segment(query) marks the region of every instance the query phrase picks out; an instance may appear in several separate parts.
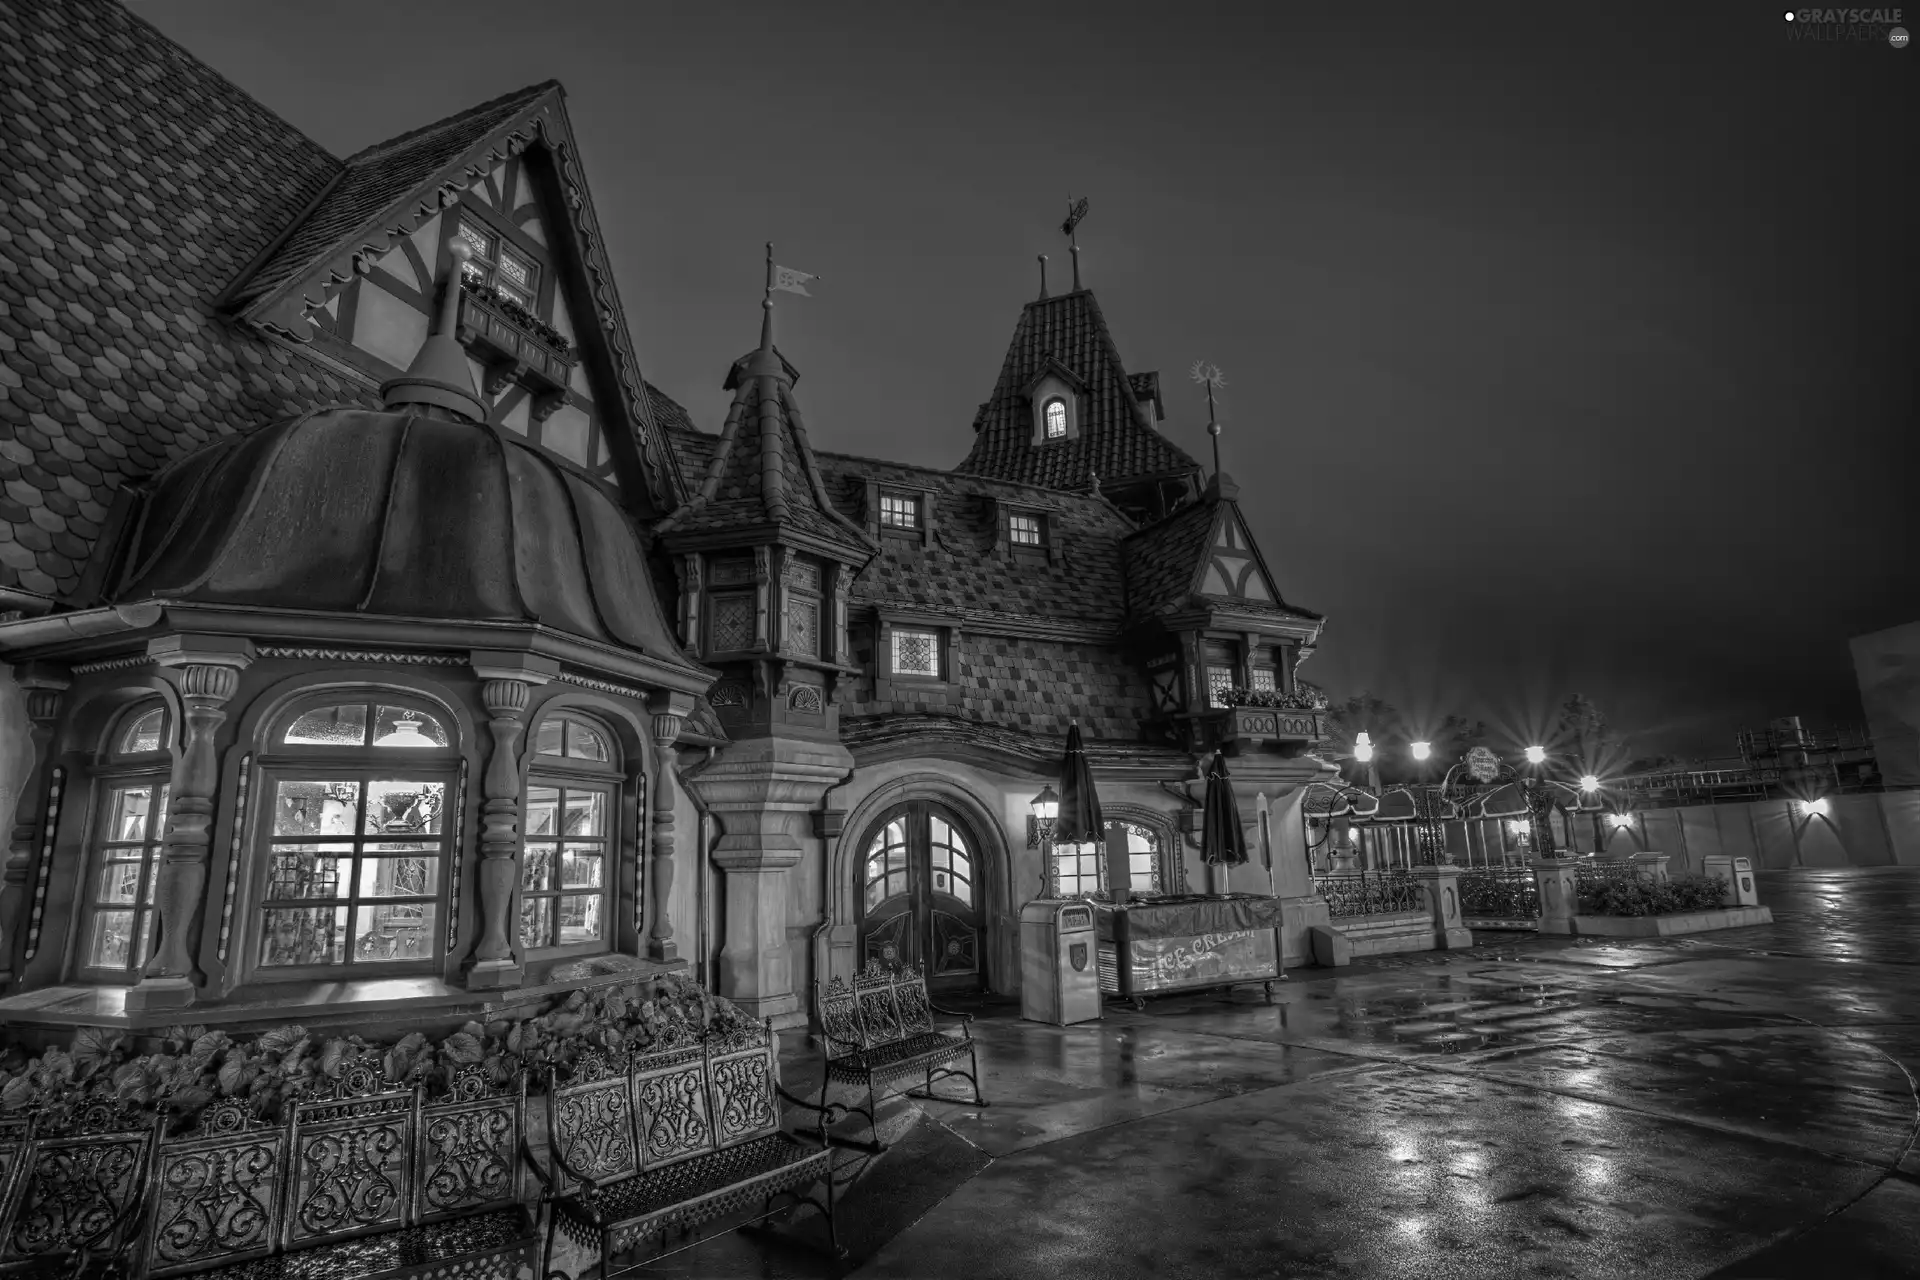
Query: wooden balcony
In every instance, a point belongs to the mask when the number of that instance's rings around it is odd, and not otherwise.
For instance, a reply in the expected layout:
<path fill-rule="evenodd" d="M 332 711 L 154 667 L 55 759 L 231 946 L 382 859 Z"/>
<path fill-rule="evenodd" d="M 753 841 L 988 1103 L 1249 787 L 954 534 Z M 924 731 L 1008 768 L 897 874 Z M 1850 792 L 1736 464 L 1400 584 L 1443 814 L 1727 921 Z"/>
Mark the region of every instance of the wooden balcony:
<path fill-rule="evenodd" d="M 1232 743 L 1252 745 L 1269 742 L 1280 745 L 1297 744 L 1304 747 L 1323 740 L 1328 736 L 1327 711 L 1249 706 L 1238 706 L 1204 712 L 1193 718 L 1200 749 L 1212 749 Z"/>
<path fill-rule="evenodd" d="M 462 289 L 457 337 L 488 369 L 486 392 L 494 394 L 510 381 L 523 381 L 537 390 L 565 392 L 577 356 L 554 345 L 518 319 L 495 300 Z"/>

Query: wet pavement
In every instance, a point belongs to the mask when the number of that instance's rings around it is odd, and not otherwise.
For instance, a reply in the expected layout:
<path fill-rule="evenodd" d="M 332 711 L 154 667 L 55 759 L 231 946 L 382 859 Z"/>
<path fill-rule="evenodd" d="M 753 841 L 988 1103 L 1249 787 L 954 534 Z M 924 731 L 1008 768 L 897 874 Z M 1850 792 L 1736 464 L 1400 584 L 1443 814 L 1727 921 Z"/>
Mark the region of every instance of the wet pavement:
<path fill-rule="evenodd" d="M 1267 1005 L 1256 988 L 1107 1009 L 1103 1021 L 1064 1029 L 1020 1021 L 1010 1005 L 986 1004 L 976 1028 L 989 1108 L 898 1099 L 882 1108 L 883 1156 L 842 1152 L 842 1239 L 851 1257 L 837 1272 L 800 1246 L 818 1231 L 805 1213 L 770 1233 L 724 1235 L 642 1271 L 655 1276 L 1090 1277 L 1920 1277 L 1920 1158 L 1915 1155 L 1920 1036 L 1920 870 L 1764 872 L 1759 883 L 1774 925 L 1668 939 L 1590 940 L 1483 934 L 1472 951 L 1381 958 L 1343 970 L 1296 970 Z M 794 1036 L 786 1058 L 789 1087 L 810 1095 L 818 1086 L 818 1051 Z"/>

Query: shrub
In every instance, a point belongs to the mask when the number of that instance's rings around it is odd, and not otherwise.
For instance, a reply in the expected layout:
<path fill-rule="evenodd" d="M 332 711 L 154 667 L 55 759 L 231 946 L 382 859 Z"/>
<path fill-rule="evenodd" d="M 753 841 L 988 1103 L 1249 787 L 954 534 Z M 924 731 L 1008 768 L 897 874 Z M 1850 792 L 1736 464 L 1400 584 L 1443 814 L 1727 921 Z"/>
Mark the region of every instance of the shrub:
<path fill-rule="evenodd" d="M 1602 881 L 1581 887 L 1578 895 L 1580 912 L 1593 915 L 1638 916 L 1685 913 L 1716 909 L 1720 906 L 1728 883 L 1721 877 L 1689 876 L 1676 878 L 1663 883 L 1641 879 Z"/>

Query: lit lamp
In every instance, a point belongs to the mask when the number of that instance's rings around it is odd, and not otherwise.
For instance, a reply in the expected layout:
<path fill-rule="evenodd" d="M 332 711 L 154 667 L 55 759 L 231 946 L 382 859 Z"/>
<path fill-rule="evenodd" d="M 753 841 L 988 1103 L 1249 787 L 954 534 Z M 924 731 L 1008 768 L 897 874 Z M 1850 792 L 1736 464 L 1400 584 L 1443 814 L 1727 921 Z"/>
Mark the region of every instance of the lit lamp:
<path fill-rule="evenodd" d="M 375 740 L 374 746 L 386 748 L 439 748 L 440 744 L 418 731 L 423 721 L 417 718 L 403 716 L 396 719 L 392 731 Z"/>
<path fill-rule="evenodd" d="M 1828 801 L 1824 796 L 1816 799 L 1800 801 L 1799 806 L 1802 815 L 1808 817 L 1818 816 L 1823 817 L 1829 815 L 1830 807 Z"/>
<path fill-rule="evenodd" d="M 1051 843 L 1054 837 L 1058 815 L 1059 795 L 1048 785 L 1030 801 L 1032 811 L 1028 824 L 1028 848 L 1036 848 Z"/>
<path fill-rule="evenodd" d="M 1432 749 L 1429 741 L 1416 741 L 1411 744 L 1411 754 L 1416 761 L 1425 761 L 1430 758 Z"/>
<path fill-rule="evenodd" d="M 1608 814 L 1608 822 L 1614 829 L 1619 830 L 1631 827 L 1633 819 L 1629 814 L 1621 813 Z"/>
<path fill-rule="evenodd" d="M 1581 777 L 1580 784 L 1582 791 L 1591 794 L 1598 791 L 1601 785 L 1600 780 L 1596 775 L 1589 773 Z"/>
<path fill-rule="evenodd" d="M 1353 758 L 1362 763 L 1370 762 L 1373 755 L 1373 746 L 1368 731 L 1362 730 L 1357 732 L 1353 749 Z"/>
<path fill-rule="evenodd" d="M 1528 762 L 1535 765 L 1543 763 L 1546 758 L 1545 748 L 1535 745 L 1526 747 L 1525 755 Z"/>

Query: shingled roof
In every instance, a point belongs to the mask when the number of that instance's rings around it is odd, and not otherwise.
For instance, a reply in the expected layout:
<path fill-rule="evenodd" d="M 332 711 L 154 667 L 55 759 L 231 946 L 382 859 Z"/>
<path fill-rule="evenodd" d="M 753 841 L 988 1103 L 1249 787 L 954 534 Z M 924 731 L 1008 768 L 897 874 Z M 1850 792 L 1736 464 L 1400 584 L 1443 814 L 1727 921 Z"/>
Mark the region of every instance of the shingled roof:
<path fill-rule="evenodd" d="M 1130 615 L 1135 622 L 1198 608 L 1230 607 L 1235 612 L 1319 622 L 1322 615 L 1286 603 L 1237 505 L 1238 490 L 1229 477 L 1216 473 L 1210 480 L 1202 498 L 1128 535 L 1123 549 Z M 1237 583 L 1228 581 L 1222 566 L 1237 566 Z"/>
<path fill-rule="evenodd" d="M 298 281 L 344 246 L 357 247 L 362 240 L 384 249 L 386 237 L 379 234 L 425 185 L 457 177 L 464 157 L 475 146 L 560 88 L 556 81 L 547 81 L 484 103 L 424 127 L 371 146 L 341 162 L 328 157 L 332 170 L 325 193 L 266 257 L 230 294 L 229 302 L 251 317 L 257 304 Z"/>
<path fill-rule="evenodd" d="M 772 345 L 770 303 L 761 348 L 733 364 L 724 385 L 735 393 L 720 435 L 698 460 L 699 476 L 682 470 L 692 497 L 655 526 L 657 534 L 681 537 L 706 533 L 772 529 L 798 534 L 842 553 L 851 563 L 864 564 L 876 549 L 874 540 L 858 523 L 834 509 L 807 437 L 804 416 L 792 389 L 798 375 Z M 675 445 L 675 458 L 685 467 L 698 445 Z"/>
<path fill-rule="evenodd" d="M 117 488 L 221 436 L 325 403 L 373 405 L 369 392 L 282 345 L 218 319 L 209 304 L 322 191 L 339 164 L 319 146 L 121 7 L 103 0 L 13 0 L 0 11 L 0 71 L 7 79 L 9 128 L 0 131 L 0 586 L 52 599 L 74 594 Z M 17 594 L 8 607 L 45 607 Z"/>
<path fill-rule="evenodd" d="M 1157 400 L 1157 380 L 1129 379 L 1092 291 L 1077 291 L 1028 303 L 1022 310 L 991 398 L 981 407 L 974 423 L 977 438 L 959 471 L 1069 490 L 1084 489 L 1095 474 L 1104 485 L 1128 478 L 1194 472 L 1198 464 L 1151 425 Z M 1077 438 L 1035 447 L 1028 387 L 1054 361 L 1085 385 Z"/>

